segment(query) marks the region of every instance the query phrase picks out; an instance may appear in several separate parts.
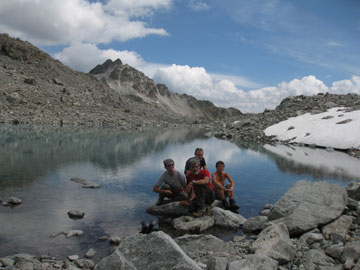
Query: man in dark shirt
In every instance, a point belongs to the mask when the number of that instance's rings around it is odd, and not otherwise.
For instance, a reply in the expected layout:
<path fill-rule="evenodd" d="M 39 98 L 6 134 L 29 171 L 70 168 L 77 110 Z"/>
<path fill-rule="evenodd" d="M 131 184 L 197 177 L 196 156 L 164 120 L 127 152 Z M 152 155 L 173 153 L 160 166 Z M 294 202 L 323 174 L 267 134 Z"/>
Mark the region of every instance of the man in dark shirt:
<path fill-rule="evenodd" d="M 194 216 L 201 216 L 211 209 L 211 205 L 215 199 L 212 189 L 212 186 L 210 182 L 210 173 L 206 170 L 200 170 L 200 161 L 196 158 L 194 158 L 189 161 L 189 166 L 190 170 L 187 175 L 187 185 L 184 192 L 187 192 L 190 198 L 189 211 L 193 213 Z"/>
<path fill-rule="evenodd" d="M 197 158 L 200 162 L 200 169 L 208 170 L 204 156 L 204 150 L 201 148 L 196 148 L 194 154 L 195 156 L 191 158 L 189 158 L 186 162 L 184 173 L 186 176 L 189 171 L 190 171 L 189 162 L 192 158 Z"/>

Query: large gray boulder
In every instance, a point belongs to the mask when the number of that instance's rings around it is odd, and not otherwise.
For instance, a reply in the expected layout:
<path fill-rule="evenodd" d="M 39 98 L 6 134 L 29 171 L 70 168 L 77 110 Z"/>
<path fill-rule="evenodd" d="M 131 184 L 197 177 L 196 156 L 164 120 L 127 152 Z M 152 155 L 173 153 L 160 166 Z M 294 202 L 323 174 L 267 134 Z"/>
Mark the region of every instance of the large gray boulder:
<path fill-rule="evenodd" d="M 176 230 L 184 232 L 192 232 L 199 233 L 206 230 L 210 228 L 214 225 L 214 221 L 215 222 L 213 218 L 209 216 L 204 216 L 197 218 L 192 217 L 188 216 L 182 216 L 172 220 L 172 225 Z"/>
<path fill-rule="evenodd" d="M 284 264 L 295 259 L 296 249 L 289 237 L 289 233 L 287 228 L 284 223 L 280 223 L 271 225 L 262 230 L 257 239 L 252 243 L 251 249 L 255 254 L 260 255 L 264 255 L 269 257 L 279 262 L 279 264 Z"/>
<path fill-rule="evenodd" d="M 217 207 L 213 207 L 212 210 L 212 215 L 215 220 L 215 225 L 226 228 L 232 229 L 236 229 L 241 228 L 247 219 L 242 216 L 238 214 L 236 214 L 228 210 L 225 210 L 221 208 Z"/>
<path fill-rule="evenodd" d="M 278 262 L 266 256 L 260 255 L 248 255 L 245 259 L 231 262 L 228 266 L 228 270 L 240 270 L 238 269 L 245 270 L 277 270 L 278 268 Z"/>
<path fill-rule="evenodd" d="M 331 222 L 340 216 L 344 210 L 347 203 L 347 192 L 344 188 L 337 185 L 324 182 L 311 182 L 304 180 L 303 180 L 297 182 L 281 199 L 276 202 L 268 217 L 269 220 L 276 220 L 276 222 L 284 222 L 286 225 L 291 235 L 301 234 L 319 226 Z"/>
<path fill-rule="evenodd" d="M 146 212 L 152 215 L 161 216 L 177 216 L 175 217 L 184 216 L 189 216 L 190 212 L 188 211 L 188 207 L 183 205 L 178 202 L 173 202 L 166 204 L 157 206 L 157 205 L 152 206 L 146 209 Z"/>
<path fill-rule="evenodd" d="M 142 234 L 138 233 L 122 240 L 118 248 L 119 252 L 129 261 L 134 265 L 136 269 L 147 270 L 159 269 L 168 270 L 172 269 L 181 270 L 202 270 L 179 246 L 171 237 L 163 232 L 159 231 L 148 234 Z"/>

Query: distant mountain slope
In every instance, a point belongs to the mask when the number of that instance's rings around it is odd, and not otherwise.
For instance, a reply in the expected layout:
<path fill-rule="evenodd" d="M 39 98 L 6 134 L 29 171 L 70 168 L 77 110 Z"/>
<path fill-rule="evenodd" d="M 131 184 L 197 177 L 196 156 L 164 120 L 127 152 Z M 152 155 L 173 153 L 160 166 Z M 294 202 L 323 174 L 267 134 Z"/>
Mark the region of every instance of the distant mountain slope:
<path fill-rule="evenodd" d="M 122 64 L 120 58 L 113 62 L 113 61 L 109 59 L 102 64 L 97 66 L 89 72 L 103 82 L 120 94 L 136 97 L 136 99 L 140 99 L 149 104 L 156 104 L 171 111 L 184 116 L 197 117 L 195 116 L 202 117 L 208 120 L 223 120 L 234 117 L 238 117 L 243 114 L 238 109 L 232 108 L 225 109 L 215 106 L 212 102 L 198 100 L 190 95 L 173 93 L 163 84 L 157 84 L 151 79 L 141 72 L 126 64 Z"/>
<path fill-rule="evenodd" d="M 192 123 L 195 119 L 188 119 L 165 108 L 156 104 L 145 103 L 140 99 L 129 98 L 129 96 L 115 91 L 89 74 L 75 71 L 59 62 L 28 42 L 13 38 L 5 34 L 0 34 L 0 123 L 16 123 L 67 125 L 105 126 L 113 126 L 124 129 L 141 127 L 145 126 L 154 127 L 161 125 Z"/>

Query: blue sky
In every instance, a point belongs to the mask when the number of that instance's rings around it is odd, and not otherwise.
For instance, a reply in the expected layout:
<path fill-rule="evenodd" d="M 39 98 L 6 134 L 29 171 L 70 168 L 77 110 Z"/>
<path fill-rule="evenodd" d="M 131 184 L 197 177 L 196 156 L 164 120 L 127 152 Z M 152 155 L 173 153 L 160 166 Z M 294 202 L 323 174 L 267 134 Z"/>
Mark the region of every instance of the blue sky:
<path fill-rule="evenodd" d="M 77 70 L 87 72 L 96 65 L 110 58 L 114 60 L 119 57 L 123 61 L 142 71 L 157 82 L 164 83 L 174 92 L 191 94 L 200 99 L 206 99 L 224 107 L 234 106 L 244 111 L 260 112 L 266 108 L 273 109 L 285 97 L 299 94 L 312 95 L 320 92 L 341 93 L 360 93 L 360 0 L 305 0 L 301 1 L 289 0 L 226 0 L 222 1 L 208 0 L 110 0 L 106 1 L 68 0 L 1 0 L 0 5 L 0 31 L 30 41 L 67 65 Z"/>

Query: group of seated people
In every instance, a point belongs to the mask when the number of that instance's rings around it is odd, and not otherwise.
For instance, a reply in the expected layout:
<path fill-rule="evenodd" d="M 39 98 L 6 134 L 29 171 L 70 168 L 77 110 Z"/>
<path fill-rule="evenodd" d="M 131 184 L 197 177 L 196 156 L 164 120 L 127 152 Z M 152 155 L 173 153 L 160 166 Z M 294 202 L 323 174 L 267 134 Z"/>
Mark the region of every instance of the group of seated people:
<path fill-rule="evenodd" d="M 157 205 L 162 205 L 166 197 L 172 201 L 179 201 L 182 205 L 187 205 L 190 212 L 195 216 L 202 216 L 211 212 L 211 205 L 215 199 L 221 200 L 223 207 L 228 210 L 236 211 L 239 207 L 235 202 L 234 197 L 234 182 L 230 175 L 224 171 L 225 165 L 223 161 L 216 162 L 216 172 L 213 173 L 210 180 L 210 174 L 208 170 L 204 156 L 204 151 L 200 148 L 195 149 L 194 157 L 188 159 L 185 166 L 184 174 L 176 170 L 175 169 L 173 159 L 165 159 L 163 162 L 166 171 L 161 176 L 153 188 L 154 192 L 159 193 L 159 197 Z M 229 196 L 229 202 L 225 199 Z M 226 179 L 229 181 L 225 184 Z"/>

